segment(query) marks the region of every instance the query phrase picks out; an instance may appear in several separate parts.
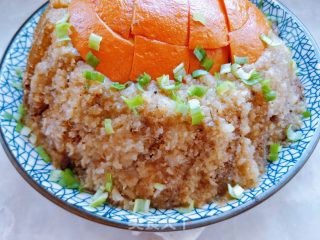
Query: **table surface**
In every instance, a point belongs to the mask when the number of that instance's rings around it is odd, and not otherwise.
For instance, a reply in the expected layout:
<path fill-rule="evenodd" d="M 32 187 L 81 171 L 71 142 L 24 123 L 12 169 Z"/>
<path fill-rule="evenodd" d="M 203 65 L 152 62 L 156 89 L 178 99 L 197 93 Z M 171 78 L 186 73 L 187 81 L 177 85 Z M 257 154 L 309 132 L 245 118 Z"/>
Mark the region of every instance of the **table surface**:
<path fill-rule="evenodd" d="M 208 227 L 201 233 L 199 239 L 222 239 L 227 240 L 242 239 L 276 240 L 297 239 L 319 239 L 320 229 L 320 176 L 319 172 L 320 166 L 320 145 L 318 145 L 313 154 L 302 170 L 280 191 L 263 203 L 236 217 Z M 129 240 L 138 239 L 160 239 L 162 238 L 151 233 L 133 234 L 129 231 L 108 227 L 83 219 L 68 212 L 55 205 L 43 197 L 27 184 L 12 166 L 1 147 L 0 148 L 0 240 L 37 240 L 92 239 L 96 240 L 101 239 L 125 239 Z M 41 0 L 0 0 L 0 9 L 2 9 L 0 17 L 0 57 L 3 53 L 11 38 L 22 23 L 45 1 Z M 320 44 L 320 17 L 319 12 L 320 0 L 283 0 L 282 2 L 297 15 L 312 33 L 316 41 Z M 173 239 L 188 239 L 196 236 L 200 232 L 186 231 L 182 237 L 177 233 L 167 234 L 161 237 Z"/>

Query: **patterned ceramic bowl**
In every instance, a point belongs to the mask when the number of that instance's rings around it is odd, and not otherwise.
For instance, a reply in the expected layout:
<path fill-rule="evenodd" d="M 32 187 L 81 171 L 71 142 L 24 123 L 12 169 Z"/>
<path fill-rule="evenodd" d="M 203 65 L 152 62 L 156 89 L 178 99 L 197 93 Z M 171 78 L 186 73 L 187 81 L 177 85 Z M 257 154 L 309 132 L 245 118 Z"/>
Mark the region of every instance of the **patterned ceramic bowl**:
<path fill-rule="evenodd" d="M 136 213 L 107 205 L 97 209 L 90 207 L 90 201 L 91 195 L 73 190 L 65 189 L 54 183 L 48 181 L 49 175 L 53 167 L 42 160 L 33 146 L 26 141 L 20 134 L 15 131 L 16 123 L 12 121 L 7 121 L 1 118 L 1 141 L 9 158 L 18 171 L 25 179 L 31 185 L 44 196 L 58 205 L 69 211 L 86 218 L 101 223 L 127 229 L 151 231 L 164 231 L 188 229 L 203 226 L 221 221 L 241 213 L 268 198 L 286 184 L 302 167 L 310 156 L 318 141 L 320 133 L 319 123 L 320 115 L 320 52 L 310 34 L 299 20 L 284 6 L 276 0 L 265 0 L 262 9 L 263 13 L 268 13 L 271 17 L 279 21 L 280 36 L 291 48 L 294 54 L 294 58 L 299 64 L 301 80 L 305 88 L 307 104 L 312 114 L 311 118 L 305 120 L 301 130 L 304 136 L 302 140 L 283 149 L 280 155 L 280 160 L 267 166 L 266 174 L 261 177 L 258 187 L 246 191 L 241 199 L 228 202 L 222 206 L 218 206 L 215 202 L 206 205 L 200 209 L 194 209 L 191 213 L 183 214 L 174 209 L 170 210 L 161 210 L 153 209 L 147 213 Z M 40 17 L 47 5 L 47 3 L 34 13 L 17 32 L 6 51 L 0 65 L 0 112 L 15 113 L 22 100 L 23 93 L 12 86 L 11 81 L 17 79 L 15 72 L 16 67 L 25 68 L 28 52 L 32 43 L 33 33 Z M 261 0 L 253 0 L 256 5 Z"/>

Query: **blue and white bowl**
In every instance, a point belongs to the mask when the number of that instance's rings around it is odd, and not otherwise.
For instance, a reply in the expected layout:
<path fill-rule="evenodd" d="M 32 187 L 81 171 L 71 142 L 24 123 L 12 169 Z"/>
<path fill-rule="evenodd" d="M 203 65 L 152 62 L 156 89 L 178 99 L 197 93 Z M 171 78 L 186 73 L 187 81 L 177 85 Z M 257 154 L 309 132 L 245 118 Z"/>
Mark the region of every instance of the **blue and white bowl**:
<path fill-rule="evenodd" d="M 1 142 L 10 160 L 25 180 L 44 196 L 58 205 L 69 211 L 86 218 L 97 222 L 126 229 L 151 231 L 166 231 L 188 229 L 203 226 L 221 221 L 241 213 L 265 200 L 281 188 L 302 168 L 314 149 L 319 139 L 320 133 L 319 123 L 320 115 L 320 52 L 315 42 L 303 24 L 284 6 L 276 0 L 265 0 L 262 11 L 279 21 L 280 36 L 291 48 L 294 54 L 294 58 L 299 64 L 301 80 L 304 86 L 307 104 L 312 114 L 311 118 L 305 120 L 301 130 L 304 136 L 302 140 L 283 149 L 280 155 L 280 160 L 267 166 L 266 174 L 261 177 L 258 187 L 246 191 L 241 199 L 228 202 L 221 206 L 214 202 L 199 209 L 194 209 L 191 213 L 181 214 L 176 210 L 161 210 L 153 209 L 147 213 L 136 213 L 107 205 L 97 209 L 90 207 L 90 195 L 86 193 L 80 193 L 76 190 L 65 189 L 54 183 L 48 181 L 49 175 L 53 167 L 42 160 L 33 146 L 24 139 L 15 129 L 16 123 L 12 121 L 6 121 L 1 116 Z M 18 67 L 25 69 L 28 53 L 32 43 L 33 33 L 41 15 L 47 6 L 46 3 L 31 16 L 19 30 L 13 38 L 5 53 L 0 66 L 0 114 L 7 112 L 12 114 L 16 112 L 19 105 L 22 101 L 22 92 L 12 87 L 10 81 L 14 79 L 18 80 L 14 70 Z M 252 0 L 256 5 L 260 0 Z"/>

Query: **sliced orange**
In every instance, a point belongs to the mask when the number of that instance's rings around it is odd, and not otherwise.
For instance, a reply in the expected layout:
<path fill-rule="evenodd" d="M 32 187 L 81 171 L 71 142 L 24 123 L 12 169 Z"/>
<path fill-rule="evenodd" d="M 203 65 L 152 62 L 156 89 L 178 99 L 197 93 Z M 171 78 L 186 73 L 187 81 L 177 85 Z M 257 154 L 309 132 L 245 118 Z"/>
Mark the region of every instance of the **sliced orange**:
<path fill-rule="evenodd" d="M 185 66 L 187 73 L 189 69 L 189 51 L 188 47 L 172 45 L 167 43 L 162 42 L 148 39 L 144 37 L 135 35 L 135 47 L 133 64 L 130 79 L 135 81 L 139 76 L 145 72 L 151 76 L 153 80 L 165 74 L 169 74 L 172 80 L 173 78 L 173 69 L 181 63 L 183 62 Z"/>
<path fill-rule="evenodd" d="M 251 63 L 256 62 L 266 48 L 264 44 L 260 39 L 260 35 L 263 33 L 268 34 L 269 30 L 271 29 L 266 18 L 258 8 L 252 5 L 249 9 L 248 12 L 249 17 L 248 20 L 244 26 L 238 30 L 229 33 L 230 38 L 231 56 L 235 55 L 239 57 L 249 57 Z"/>
<path fill-rule="evenodd" d="M 72 32 L 71 37 L 73 45 L 79 52 L 83 59 L 85 59 L 89 51 L 92 51 L 93 53 L 100 61 L 99 65 L 97 66 L 96 70 L 102 73 L 113 81 L 123 83 L 128 81 L 132 66 L 134 47 L 133 43 L 120 37 L 120 36 L 116 34 L 98 17 L 90 0 L 74 0 L 69 4 L 70 24 L 72 25 L 71 30 Z M 95 33 L 103 38 L 100 45 L 100 52 L 88 48 L 88 44 L 91 33 Z"/>
<path fill-rule="evenodd" d="M 214 60 L 214 64 L 210 71 L 211 74 L 214 74 L 216 72 L 220 72 L 221 65 L 229 62 L 229 58 L 230 54 L 229 46 L 226 46 L 226 47 L 214 49 L 206 49 L 207 57 L 208 57 Z M 196 70 L 200 69 L 204 69 L 205 68 L 201 66 L 201 62 L 196 58 L 193 52 L 193 51 L 190 50 L 190 63 L 189 72 L 191 73 Z"/>
<path fill-rule="evenodd" d="M 132 26 L 132 34 L 136 35 L 140 35 L 148 38 L 149 39 L 156 40 L 174 45 L 187 46 L 188 42 L 188 17 L 189 9 L 188 0 L 135 0 L 135 4 L 134 15 Z"/>
<path fill-rule="evenodd" d="M 189 49 L 195 49 L 197 45 L 205 49 L 209 49 L 220 48 L 228 45 L 228 29 L 226 21 L 226 17 L 224 13 L 223 7 L 219 1 L 220 0 L 195 0 L 190 2 L 190 26 Z M 194 20 L 196 14 L 201 14 L 205 19 L 205 24 Z"/>
<path fill-rule="evenodd" d="M 229 28 L 231 32 L 239 29 L 247 22 L 248 18 L 248 11 L 249 7 L 253 6 L 246 0 L 223 0 L 225 5 L 226 10 L 229 23 Z"/>
<path fill-rule="evenodd" d="M 99 16 L 112 30 L 121 35 L 124 39 L 129 39 L 133 17 L 133 13 L 134 5 L 133 0 L 91 0 L 91 1 L 95 7 L 95 10 Z"/>

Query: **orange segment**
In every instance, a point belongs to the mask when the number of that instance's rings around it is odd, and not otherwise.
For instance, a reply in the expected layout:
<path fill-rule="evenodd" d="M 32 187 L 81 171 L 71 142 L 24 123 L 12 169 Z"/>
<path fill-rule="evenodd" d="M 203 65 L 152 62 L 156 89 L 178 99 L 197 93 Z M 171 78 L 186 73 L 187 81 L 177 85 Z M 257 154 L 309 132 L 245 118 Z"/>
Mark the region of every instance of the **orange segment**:
<path fill-rule="evenodd" d="M 139 76 L 145 72 L 149 74 L 152 78 L 154 80 L 164 74 L 169 74 L 172 80 L 173 78 L 173 69 L 181 63 L 184 62 L 187 73 L 189 66 L 189 52 L 188 47 L 172 45 L 165 43 L 148 39 L 144 37 L 140 36 L 135 36 L 135 48 L 133 64 L 130 80 L 136 80 Z"/>
<path fill-rule="evenodd" d="M 166 42 L 170 44 L 183 46 L 187 46 L 188 42 L 188 15 L 189 11 L 188 0 L 135 0 L 134 17 L 132 27 L 132 34 L 136 35 L 140 35 L 148 38 L 148 39 L 157 40 L 162 42 Z"/>
<path fill-rule="evenodd" d="M 210 71 L 211 74 L 214 74 L 216 72 L 220 72 L 221 65 L 229 62 L 230 51 L 229 46 L 226 46 L 226 47 L 214 49 L 207 49 L 205 50 L 207 54 L 208 57 L 214 60 L 215 63 Z M 190 63 L 189 72 L 191 73 L 196 70 L 200 69 L 204 69 L 205 68 L 201 66 L 201 62 L 196 58 L 193 52 L 193 51 L 190 50 Z"/>
<path fill-rule="evenodd" d="M 96 70 L 102 73 L 113 81 L 116 82 L 128 82 L 133 60 L 134 46 L 131 42 L 122 38 L 111 30 L 98 16 L 89 0 L 74 0 L 69 4 L 70 23 L 72 26 L 72 32 L 71 37 L 73 45 L 79 52 L 84 60 L 89 51 L 92 51 L 96 57 L 100 60 L 100 64 L 97 66 Z M 95 33 L 103 38 L 100 45 L 100 50 L 99 52 L 89 49 L 88 44 L 89 38 L 91 33 Z"/>
<path fill-rule="evenodd" d="M 198 45 L 205 49 L 205 48 L 210 49 L 223 47 L 228 45 L 228 30 L 226 22 L 226 18 L 223 12 L 224 12 L 223 6 L 220 4 L 219 0 L 195 0 L 190 2 L 190 28 L 189 49 L 195 49 Z M 202 14 L 205 17 L 206 21 L 205 25 L 193 19 L 193 15 L 198 13 Z"/>
<path fill-rule="evenodd" d="M 229 23 L 229 28 L 231 32 L 239 29 L 247 22 L 248 18 L 248 12 L 249 4 L 248 0 L 224 0 L 224 2 L 226 10 Z"/>
<path fill-rule="evenodd" d="M 249 57 L 251 63 L 255 63 L 262 54 L 265 49 L 265 45 L 263 43 L 260 39 L 260 35 L 263 33 L 268 34 L 269 30 L 271 29 L 265 17 L 258 8 L 252 5 L 253 6 L 249 8 L 248 13 L 249 17 L 248 20 L 244 26 L 238 30 L 229 33 L 230 38 L 231 56 L 235 55 L 241 57 Z"/>
<path fill-rule="evenodd" d="M 91 2 L 95 5 L 95 10 L 99 16 L 112 30 L 121 35 L 124 39 L 129 39 L 131 27 L 133 16 L 133 6 L 134 8 L 133 0 L 92 0 Z"/>

